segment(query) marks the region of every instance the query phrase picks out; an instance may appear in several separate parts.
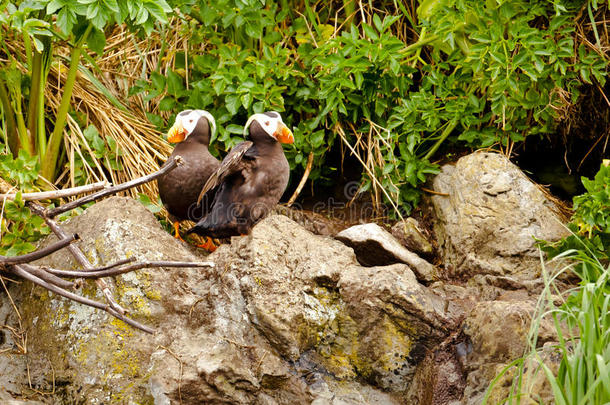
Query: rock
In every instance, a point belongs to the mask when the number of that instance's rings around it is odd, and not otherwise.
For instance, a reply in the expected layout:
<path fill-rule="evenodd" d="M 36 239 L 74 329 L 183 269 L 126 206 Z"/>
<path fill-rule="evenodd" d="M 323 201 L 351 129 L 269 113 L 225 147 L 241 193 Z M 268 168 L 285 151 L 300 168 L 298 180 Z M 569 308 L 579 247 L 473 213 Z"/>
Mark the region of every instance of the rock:
<path fill-rule="evenodd" d="M 568 234 L 557 213 L 557 207 L 545 197 L 544 193 L 504 156 L 495 153 L 477 152 L 459 159 L 455 165 L 445 165 L 433 181 L 433 190 L 448 195 L 433 195 L 431 199 L 435 215 L 434 228 L 447 274 L 467 278 L 476 274 L 515 275 L 525 279 L 535 278 L 539 275 L 540 259 L 534 238 L 555 241 Z"/>
<path fill-rule="evenodd" d="M 52 384 L 49 364 L 53 364 L 57 390 L 53 400 L 64 403 L 185 403 L 279 404 L 296 403 L 338 404 L 375 403 L 400 404 L 425 353 L 435 347 L 458 323 L 446 315 L 447 302 L 419 283 L 408 265 L 400 263 L 366 268 L 358 264 L 352 249 L 331 238 L 313 235 L 285 216 L 272 215 L 255 226 L 249 236 L 234 238 L 208 257 L 202 257 L 161 229 L 155 218 L 136 201 L 126 198 L 113 197 L 98 203 L 61 226 L 68 232 L 76 232 L 82 237 L 78 244 L 95 266 L 130 257 L 140 260 L 214 260 L 217 269 L 145 269 L 112 278 L 118 303 L 131 310 L 131 317 L 156 328 L 154 336 L 139 332 L 103 312 L 64 299 L 26 282 L 12 289 L 23 313 L 23 323 L 29 325 L 28 358 L 34 388 L 50 391 Z M 77 267 L 67 251 L 59 251 L 40 262 L 59 269 Z M 93 283 L 86 283 L 78 293 L 102 300 Z"/>
<path fill-rule="evenodd" d="M 525 360 L 520 397 L 521 403 L 526 404 L 554 404 L 556 399 L 549 381 L 541 367 L 541 361 L 548 367 L 552 374 L 556 376 L 559 370 L 562 358 L 562 351 L 558 347 L 558 342 L 546 342 L 542 348 L 538 350 L 539 360 L 532 355 L 528 355 Z M 491 389 L 489 396 L 488 403 L 507 403 L 507 399 L 512 395 L 514 397 L 517 391 L 514 382 L 517 375 L 517 369 L 513 367 L 501 376 Z M 499 374 L 507 365 L 497 367 Z"/>
<path fill-rule="evenodd" d="M 432 246 L 424 232 L 415 218 L 409 217 L 403 221 L 399 221 L 394 224 L 391 229 L 392 235 L 404 246 L 409 250 L 425 257 L 430 257 L 434 252 L 433 246 Z"/>
<path fill-rule="evenodd" d="M 252 320 L 256 326 L 282 355 L 296 362 L 305 360 L 321 365 L 324 370 L 342 379 L 363 378 L 386 390 L 401 391 L 407 388 L 412 374 L 424 351 L 440 339 L 453 323 L 444 314 L 445 302 L 418 283 L 411 269 L 403 264 L 367 268 L 359 265 L 351 249 L 333 239 L 314 236 L 284 216 L 271 216 L 253 229 L 247 238 L 234 238 L 230 247 L 233 252 L 218 258 L 218 266 L 246 270 L 241 277 L 242 288 Z M 224 257 L 229 258 L 230 262 L 223 262 Z"/>
<path fill-rule="evenodd" d="M 6 401 L 13 400 L 22 393 L 22 383 L 27 380 L 27 372 L 26 357 L 22 348 L 27 342 L 18 335 L 21 329 L 18 317 L 11 302 L 12 296 L 10 297 L 0 287 L 0 325 L 8 325 L 12 327 L 14 332 L 10 328 L 0 327 L 0 403 L 5 403 Z M 7 281 L 3 281 L 11 292 L 16 286 Z"/>
<path fill-rule="evenodd" d="M 330 218 L 319 213 L 311 211 L 284 207 L 279 204 L 276 208 L 275 213 L 286 216 L 288 217 L 307 230 L 316 235 L 329 236 L 333 236 L 351 225 L 347 222 L 334 218 Z"/>
<path fill-rule="evenodd" d="M 338 233 L 335 237 L 354 249 L 359 262 L 364 266 L 382 266 L 397 263 L 403 263 L 408 264 L 413 271 L 417 274 L 418 279 L 426 281 L 433 281 L 437 279 L 437 270 L 434 266 L 403 246 L 387 231 L 375 223 L 366 224 L 353 226 Z"/>
<path fill-rule="evenodd" d="M 467 383 L 463 395 L 467 399 L 466 404 L 480 404 L 490 382 L 508 363 L 524 355 L 528 346 L 527 338 L 536 306 L 536 299 L 531 299 L 526 301 L 484 301 L 477 304 L 463 324 L 464 333 L 468 336 L 472 345 L 472 351 L 466 356 L 465 365 L 465 371 L 467 375 Z M 544 318 L 539 326 L 538 345 L 556 339 L 556 333 L 551 319 Z"/>

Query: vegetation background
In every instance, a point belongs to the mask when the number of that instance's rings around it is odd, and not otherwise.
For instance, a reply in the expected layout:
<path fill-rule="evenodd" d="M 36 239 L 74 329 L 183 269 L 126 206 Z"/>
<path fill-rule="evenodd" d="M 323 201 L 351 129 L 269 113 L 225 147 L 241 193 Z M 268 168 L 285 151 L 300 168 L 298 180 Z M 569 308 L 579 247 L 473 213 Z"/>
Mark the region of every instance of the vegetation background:
<path fill-rule="evenodd" d="M 102 180 L 118 182 L 155 171 L 172 149 L 162 136 L 181 109 L 207 109 L 217 118 L 218 130 L 211 151 L 220 156 L 241 140 L 242 125 L 250 114 L 267 110 L 280 111 L 296 137 L 293 147 L 286 150 L 293 174 L 290 194 L 303 175 L 311 182 L 310 194 L 330 188 L 338 180 L 359 180 L 358 194 L 370 197 L 377 208 L 393 207 L 382 215 L 407 216 L 418 203 L 427 176 L 438 172 L 439 165 L 475 148 L 492 148 L 514 157 L 540 181 L 556 184 L 570 196 L 585 192 L 574 200 L 573 237 L 547 249 L 551 257 L 578 256 L 582 265 L 573 267 L 585 286 L 592 283 L 606 292 L 610 222 L 610 171 L 602 165 L 610 136 L 608 1 L 598 0 L 372 0 L 364 1 L 262 0 L 26 0 L 0 3 L 0 84 L 1 130 L 0 175 L 20 192 L 75 186 Z M 38 217 L 31 216 L 20 197 L 3 201 L 0 254 L 15 255 L 34 250 L 34 242 L 49 231 Z M 602 359 L 595 354 L 581 390 L 557 388 L 566 403 L 577 403 L 567 393 L 582 392 L 578 400 L 610 400 L 609 384 L 593 383 L 609 376 L 610 358 L 607 328 L 600 331 Z M 158 202 L 154 184 L 140 188 L 141 199 L 152 207 Z M 607 391 L 586 397 L 590 384 Z M 598 321 L 608 326 L 607 310 L 600 310 Z M 566 365 L 578 353 L 565 348 Z M 597 176 L 580 186 L 579 174 L 591 177 Z M 577 185 L 565 185 L 573 171 Z M 602 309 L 608 307 L 608 299 L 601 299 Z"/>

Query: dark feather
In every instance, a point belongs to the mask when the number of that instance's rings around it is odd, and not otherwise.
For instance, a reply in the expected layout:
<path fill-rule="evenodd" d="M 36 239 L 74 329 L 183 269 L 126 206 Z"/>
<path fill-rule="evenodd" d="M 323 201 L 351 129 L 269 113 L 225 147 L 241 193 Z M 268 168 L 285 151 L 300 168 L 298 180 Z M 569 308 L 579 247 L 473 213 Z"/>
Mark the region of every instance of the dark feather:
<path fill-rule="evenodd" d="M 253 145 L 252 141 L 244 141 L 235 146 L 222 161 L 219 167 L 208 179 L 204 185 L 199 195 L 197 202 L 199 204 L 206 193 L 210 190 L 221 184 L 226 177 L 240 170 L 243 164 L 242 159 Z"/>

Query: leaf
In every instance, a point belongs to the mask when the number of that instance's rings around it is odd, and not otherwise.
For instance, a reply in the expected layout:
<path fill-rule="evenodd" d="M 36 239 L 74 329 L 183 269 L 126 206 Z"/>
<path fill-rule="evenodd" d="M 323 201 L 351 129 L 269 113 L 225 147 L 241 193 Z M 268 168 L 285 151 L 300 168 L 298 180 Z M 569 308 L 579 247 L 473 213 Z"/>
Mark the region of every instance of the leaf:
<path fill-rule="evenodd" d="M 243 106 L 247 111 L 252 101 L 252 97 L 251 94 L 247 93 L 246 93 L 241 96 L 241 101 Z"/>
<path fill-rule="evenodd" d="M 376 41 L 380 38 L 379 37 L 375 31 L 370 25 L 366 24 L 362 24 L 363 29 L 365 34 L 367 38 L 374 40 L 372 41 Z"/>
<path fill-rule="evenodd" d="M 239 134 L 239 135 L 243 134 L 243 126 L 238 125 L 234 124 L 228 124 L 230 125 L 226 126 L 226 131 L 232 134 Z"/>
<path fill-rule="evenodd" d="M 236 95 L 228 95 L 225 99 L 225 106 L 231 115 L 235 115 L 237 112 L 241 103 L 239 97 Z"/>
<path fill-rule="evenodd" d="M 169 96 L 165 96 L 160 102 L 159 105 L 159 110 L 164 111 L 171 111 L 174 107 L 176 104 L 176 102 L 174 98 Z"/>
<path fill-rule="evenodd" d="M 67 4 L 66 0 L 52 0 L 47 4 L 46 13 L 49 15 L 56 13 L 56 11 L 63 7 Z"/>
<path fill-rule="evenodd" d="M 87 38 L 87 46 L 98 55 L 101 56 L 103 52 L 106 42 L 106 38 L 103 31 L 94 28 Z"/>
<path fill-rule="evenodd" d="M 312 146 L 312 147 L 317 148 L 321 146 L 324 142 L 324 138 L 325 132 L 324 130 L 320 130 L 315 132 L 310 136 L 309 141 Z"/>
<path fill-rule="evenodd" d="M 378 14 L 374 14 L 373 18 L 373 22 L 378 32 L 381 33 L 384 31 L 382 22 Z"/>

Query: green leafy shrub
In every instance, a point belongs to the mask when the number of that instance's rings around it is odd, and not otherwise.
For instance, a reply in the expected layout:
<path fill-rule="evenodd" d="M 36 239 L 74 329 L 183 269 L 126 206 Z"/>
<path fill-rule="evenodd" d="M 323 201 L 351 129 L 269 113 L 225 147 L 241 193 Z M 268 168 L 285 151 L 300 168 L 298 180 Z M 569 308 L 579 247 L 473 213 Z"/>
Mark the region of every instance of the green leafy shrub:
<path fill-rule="evenodd" d="M 610 162 L 606 160 L 601 166 L 599 171 L 593 179 L 581 178 L 587 192 L 574 198 L 574 213 L 571 221 L 568 226 L 573 235 L 555 243 L 543 243 L 543 250 L 552 258 L 563 254 L 567 251 L 571 252 L 574 257 L 587 257 L 592 255 L 602 264 L 607 264 L 610 260 Z M 595 281 L 601 276 L 599 267 L 587 260 L 580 260 L 575 270 L 583 280 Z"/>
<path fill-rule="evenodd" d="M 420 197 L 416 187 L 439 169 L 431 161 L 442 145 L 460 143 L 475 147 L 499 146 L 507 148 L 531 135 L 552 134 L 569 104 L 577 101 L 582 83 L 605 83 L 608 63 L 595 51 L 576 39 L 574 19 L 585 1 L 559 2 L 518 0 L 497 2 L 430 0 L 420 2 L 417 12 L 403 4 L 382 1 L 366 7 L 365 20 L 360 13 L 342 14 L 354 6 L 338 9 L 332 4 L 246 0 L 186 0 L 173 3 L 186 18 L 181 32 L 189 39 L 189 50 L 174 53 L 174 68 L 165 75 L 156 72 L 132 90 L 151 99 L 160 97 L 159 109 L 172 115 L 185 108 L 204 108 L 210 110 L 221 124 L 213 145 L 214 153 L 228 150 L 241 139 L 242 127 L 250 113 L 272 109 L 280 111 L 295 133 L 295 147 L 286 150 L 292 169 L 304 170 L 309 154 L 315 158 L 310 178 L 316 182 L 334 178 L 335 168 L 329 166 L 326 154 L 340 142 L 361 160 L 364 166 L 361 190 L 375 189 L 407 213 Z M 165 120 L 151 114 L 151 119 L 164 128 Z M 415 32 L 416 42 L 404 32 Z"/>

